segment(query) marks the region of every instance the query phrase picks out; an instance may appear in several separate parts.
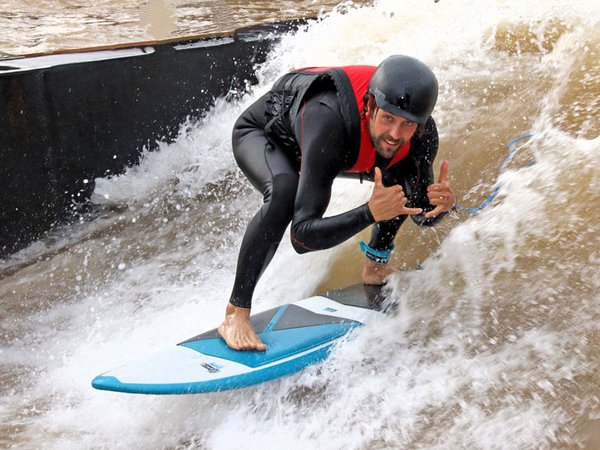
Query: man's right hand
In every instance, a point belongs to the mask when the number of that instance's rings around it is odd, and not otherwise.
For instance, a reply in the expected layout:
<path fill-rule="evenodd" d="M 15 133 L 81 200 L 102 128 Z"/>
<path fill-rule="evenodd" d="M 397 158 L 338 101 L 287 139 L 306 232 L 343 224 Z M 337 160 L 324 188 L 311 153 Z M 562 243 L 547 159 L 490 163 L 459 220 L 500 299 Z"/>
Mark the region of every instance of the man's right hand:
<path fill-rule="evenodd" d="M 422 212 L 422 208 L 406 208 L 405 206 L 408 201 L 404 193 L 403 189 L 400 185 L 396 185 L 385 187 L 382 181 L 382 174 L 380 168 L 375 168 L 374 189 L 371 198 L 368 203 L 368 206 L 372 215 L 376 222 L 389 220 L 400 215 L 416 215 Z"/>

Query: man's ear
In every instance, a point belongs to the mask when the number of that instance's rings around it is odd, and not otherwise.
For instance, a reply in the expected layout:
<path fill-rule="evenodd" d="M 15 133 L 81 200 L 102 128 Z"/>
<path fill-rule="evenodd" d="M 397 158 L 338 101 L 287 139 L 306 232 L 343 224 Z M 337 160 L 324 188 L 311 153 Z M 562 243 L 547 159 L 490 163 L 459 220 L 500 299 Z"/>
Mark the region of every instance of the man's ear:
<path fill-rule="evenodd" d="M 376 110 L 376 106 L 374 102 L 374 96 L 371 94 L 367 94 L 367 98 L 365 102 L 365 113 L 369 114 L 372 118 Z"/>

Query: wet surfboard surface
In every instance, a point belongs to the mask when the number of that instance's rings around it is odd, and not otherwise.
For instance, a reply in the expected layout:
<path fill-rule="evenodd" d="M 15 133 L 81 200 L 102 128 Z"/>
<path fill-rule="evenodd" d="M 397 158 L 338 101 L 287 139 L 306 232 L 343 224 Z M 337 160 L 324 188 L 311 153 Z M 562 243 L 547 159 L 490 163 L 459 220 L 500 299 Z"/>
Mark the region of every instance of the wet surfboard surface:
<path fill-rule="evenodd" d="M 380 314 L 382 299 L 379 288 L 372 286 L 355 285 L 273 308 L 253 315 L 251 321 L 260 338 L 268 346 L 266 351 L 236 351 L 229 348 L 219 336 L 216 329 L 203 333 L 146 358 L 103 373 L 93 379 L 92 386 L 97 389 L 128 393 L 161 395 L 206 393 L 242 388 L 274 379 L 297 372 L 310 365 L 326 359 L 333 345 L 350 331 L 364 325 Z"/>

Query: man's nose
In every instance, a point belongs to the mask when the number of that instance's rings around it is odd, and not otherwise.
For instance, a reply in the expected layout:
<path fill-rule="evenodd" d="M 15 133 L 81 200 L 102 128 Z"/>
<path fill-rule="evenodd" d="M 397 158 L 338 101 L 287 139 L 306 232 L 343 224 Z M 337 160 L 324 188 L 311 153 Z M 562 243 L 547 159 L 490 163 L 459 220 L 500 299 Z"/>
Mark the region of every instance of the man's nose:
<path fill-rule="evenodd" d="M 408 124 L 405 122 L 400 122 L 393 124 L 389 130 L 389 134 L 394 140 L 398 140 L 402 139 L 408 141 L 413 135 L 417 129 L 417 125 L 413 123 Z"/>
<path fill-rule="evenodd" d="M 408 130 L 400 124 L 396 124 L 391 127 L 389 134 L 394 140 L 405 139 L 407 138 Z"/>
<path fill-rule="evenodd" d="M 401 136 L 401 132 L 400 127 L 396 126 L 394 126 L 390 131 L 390 135 L 394 140 L 398 140 Z"/>

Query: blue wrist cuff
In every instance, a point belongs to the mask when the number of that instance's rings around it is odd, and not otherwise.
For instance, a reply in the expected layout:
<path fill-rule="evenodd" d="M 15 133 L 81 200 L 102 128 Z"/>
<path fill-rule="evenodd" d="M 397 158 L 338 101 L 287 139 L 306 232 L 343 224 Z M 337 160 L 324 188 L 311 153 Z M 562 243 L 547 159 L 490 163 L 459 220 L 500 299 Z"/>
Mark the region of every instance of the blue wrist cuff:
<path fill-rule="evenodd" d="M 381 250 L 375 249 L 363 241 L 361 239 L 359 242 L 361 251 L 363 252 L 368 259 L 377 264 L 387 264 L 389 261 L 392 252 L 394 248 L 394 246 L 386 250 Z"/>

